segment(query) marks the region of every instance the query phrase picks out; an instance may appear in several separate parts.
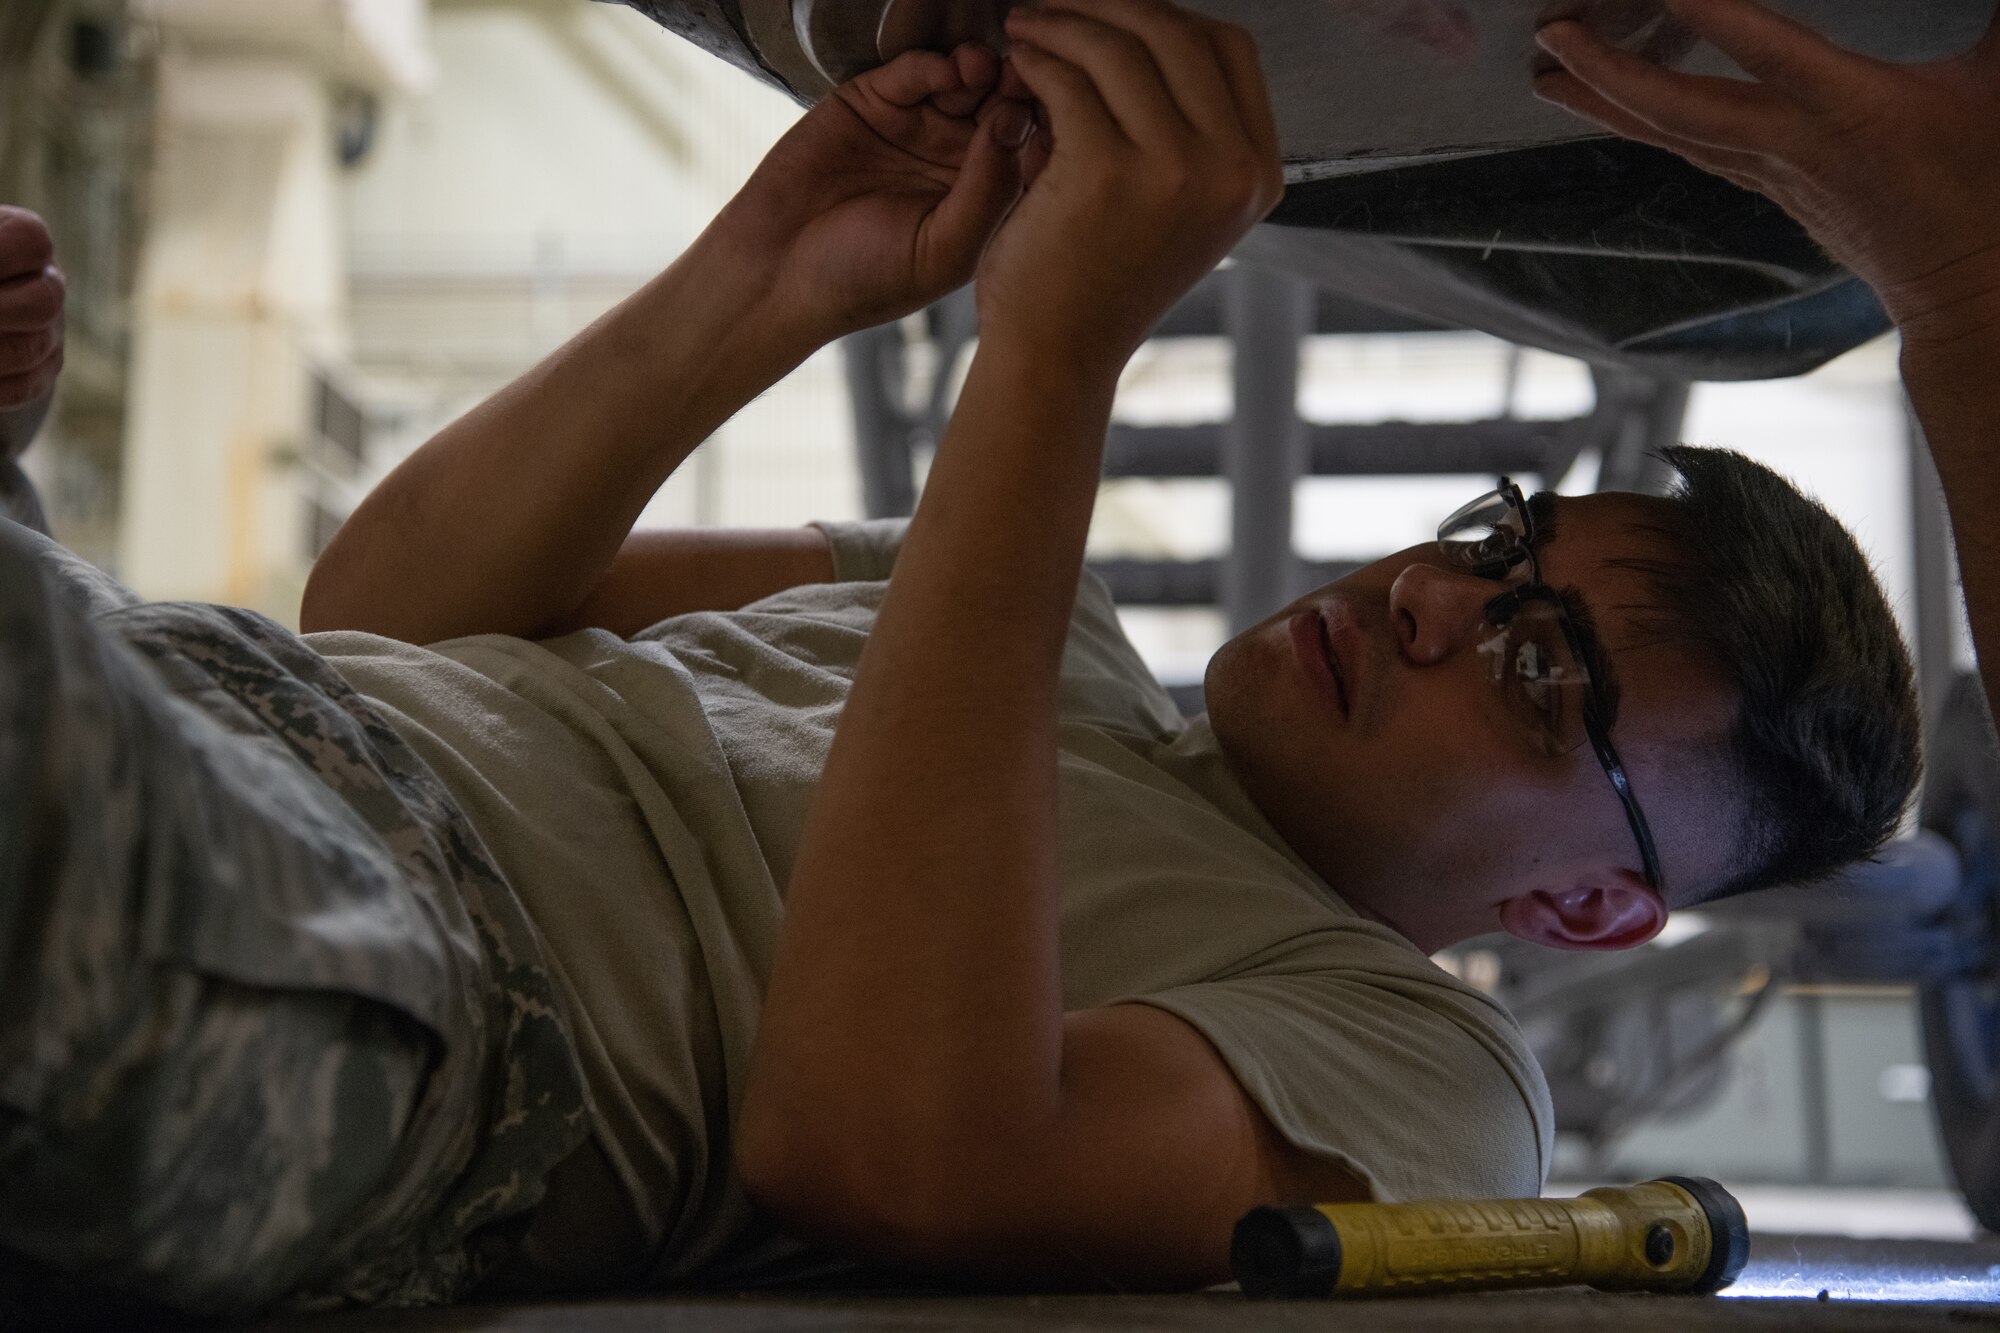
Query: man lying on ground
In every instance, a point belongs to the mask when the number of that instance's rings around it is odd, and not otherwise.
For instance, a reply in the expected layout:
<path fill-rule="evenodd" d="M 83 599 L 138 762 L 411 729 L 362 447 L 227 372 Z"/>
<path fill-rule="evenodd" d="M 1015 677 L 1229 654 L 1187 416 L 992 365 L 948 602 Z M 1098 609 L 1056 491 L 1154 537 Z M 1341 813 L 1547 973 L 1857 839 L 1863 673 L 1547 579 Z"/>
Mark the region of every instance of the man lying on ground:
<path fill-rule="evenodd" d="M 1278 147 L 1254 49 L 1243 32 L 1154 0 L 1069 0 L 1009 18 L 1012 53 L 907 54 L 810 111 L 682 260 L 547 361 L 419 449 L 356 512 L 313 573 L 300 638 L 229 608 L 144 603 L 40 537 L 0 526 L 0 820 L 0 1247 L 190 1310 L 437 1301 L 477 1292 L 794 1281 L 856 1262 L 1011 1286 L 1187 1289 L 1225 1279 L 1230 1224 L 1256 1203 L 1536 1193 L 1551 1141 L 1546 1088 L 1512 1021 L 1425 955 L 1494 929 L 1560 948 L 1623 949 L 1651 939 L 1672 909 L 1836 869 L 1893 831 L 1916 775 L 1911 668 L 1882 593 L 1838 523 L 1770 472 L 1730 453 L 1680 449 L 1675 497 L 1484 495 L 1424 544 L 1311 594 L 1225 646 L 1208 672 L 1209 715 L 1186 721 L 1140 663 L 1082 558 L 1117 373 L 1149 328 L 1279 197 Z M 982 339 L 914 520 L 767 533 L 631 533 L 646 498 L 732 412 L 832 338 L 917 309 L 977 275 Z"/>

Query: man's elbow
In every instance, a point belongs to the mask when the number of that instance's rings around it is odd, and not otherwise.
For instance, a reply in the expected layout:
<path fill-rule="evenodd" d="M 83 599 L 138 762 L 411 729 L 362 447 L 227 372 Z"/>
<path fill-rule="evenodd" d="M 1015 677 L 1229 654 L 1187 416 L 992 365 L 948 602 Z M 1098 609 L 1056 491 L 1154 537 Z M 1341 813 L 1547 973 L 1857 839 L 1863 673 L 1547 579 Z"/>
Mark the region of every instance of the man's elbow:
<path fill-rule="evenodd" d="M 732 1146 L 734 1168 L 748 1196 L 789 1233 L 866 1262 L 936 1271 L 962 1270 L 967 1256 L 978 1253 L 980 1221 L 990 1210 L 981 1206 L 978 1184 L 961 1153 L 926 1151 L 919 1143 L 848 1123 L 844 1128 L 829 1114 L 806 1116 L 759 1113 L 753 1101 L 740 1116 Z"/>
<path fill-rule="evenodd" d="M 1227 1280 L 1226 1266 L 1189 1260 L 1177 1246 L 1137 1253 L 1126 1243 L 1093 1244 L 1080 1217 L 1065 1216 L 1061 1187 L 1038 1174 L 1031 1160 L 966 1149 L 956 1153 L 898 1152 L 888 1139 L 862 1131 L 844 1139 L 824 1131 L 825 1117 L 813 1117 L 802 1130 L 750 1116 L 740 1122 L 733 1146 L 736 1174 L 753 1202 L 788 1234 L 864 1263 L 997 1290 L 1074 1291 L 1189 1291 Z"/>
<path fill-rule="evenodd" d="M 351 515 L 333 534 L 308 571 L 301 597 L 299 620 L 301 632 L 308 633 L 336 630 L 374 629 L 361 621 L 362 601 L 354 594 L 361 585 L 367 552 L 357 540 L 355 517 Z"/>
<path fill-rule="evenodd" d="M 312 566 L 301 594 L 299 617 L 300 632 L 360 631 L 413 644 L 431 643 L 451 636 L 449 631 L 425 623 L 424 617 L 412 608 L 408 594 L 398 595 L 398 588 L 385 586 L 382 575 L 371 570 L 360 557 L 341 550 L 339 536 Z M 407 574 L 399 588 L 411 588 Z"/>
<path fill-rule="evenodd" d="M 894 1185 L 866 1163 L 867 1154 L 835 1132 L 827 1133 L 823 1117 L 811 1128 L 747 1108 L 738 1125 L 732 1149 L 736 1174 L 753 1201 L 794 1235 L 836 1247 L 862 1258 L 885 1259 L 886 1244 L 914 1229 Z"/>
<path fill-rule="evenodd" d="M 370 623 L 359 600 L 353 595 L 353 585 L 338 561 L 329 562 L 324 555 L 312 567 L 302 592 L 299 611 L 300 633 L 313 633 L 337 630 L 365 630 L 371 632 L 383 632 L 378 626 Z"/>
<path fill-rule="evenodd" d="M 302 591 L 299 612 L 299 625 L 301 633 L 315 633 L 342 627 L 337 622 L 332 598 L 326 590 L 326 581 L 320 575 L 320 565 L 315 564 Z"/>

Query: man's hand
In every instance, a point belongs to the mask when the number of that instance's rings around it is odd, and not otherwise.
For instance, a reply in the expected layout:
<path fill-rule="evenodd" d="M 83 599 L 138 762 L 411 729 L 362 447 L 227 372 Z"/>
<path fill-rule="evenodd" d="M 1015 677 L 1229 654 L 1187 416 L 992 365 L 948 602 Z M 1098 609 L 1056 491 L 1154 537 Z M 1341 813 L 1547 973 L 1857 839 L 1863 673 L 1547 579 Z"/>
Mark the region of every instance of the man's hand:
<path fill-rule="evenodd" d="M 741 259 L 771 277 L 774 301 L 820 325 L 827 339 L 904 316 L 960 287 L 971 278 L 982 250 L 1021 192 L 1020 146 L 1034 128 L 1026 103 L 999 95 L 1000 61 L 992 51 L 970 42 L 949 55 L 914 50 L 841 86 L 805 115 L 774 147 L 710 231 Z"/>
<path fill-rule="evenodd" d="M 1254 41 L 1242 30 L 1157 0 L 1051 0 L 1034 8 L 1014 8 L 1007 16 L 1012 72 L 1039 103 L 1050 141 L 1036 146 L 1027 193 L 987 250 L 978 271 L 983 336 L 1010 333 L 1065 350 L 1093 369 L 1108 359 L 1114 373 L 1166 311 L 1276 205 L 1284 186 L 1275 125 Z"/>
<path fill-rule="evenodd" d="M 1543 29 L 1538 40 L 1565 68 L 1539 77 L 1536 93 L 1629 138 L 1673 151 L 1700 167 L 1771 198 L 1802 223 L 1827 252 L 1872 285 L 1909 342 L 1947 342 L 1983 332 L 2000 316 L 2000 15 L 1979 46 L 1966 55 L 1926 65 L 1900 66 L 1857 55 L 1750 0 L 1666 0 L 1669 10 L 1748 72 L 1756 82 L 1673 73 L 1600 43 L 1579 22 L 1557 22 Z"/>
<path fill-rule="evenodd" d="M 51 392 L 63 363 L 63 327 L 64 277 L 54 263 L 53 242 L 41 217 L 27 210 L 0 204 L 0 413 L 37 403 Z"/>

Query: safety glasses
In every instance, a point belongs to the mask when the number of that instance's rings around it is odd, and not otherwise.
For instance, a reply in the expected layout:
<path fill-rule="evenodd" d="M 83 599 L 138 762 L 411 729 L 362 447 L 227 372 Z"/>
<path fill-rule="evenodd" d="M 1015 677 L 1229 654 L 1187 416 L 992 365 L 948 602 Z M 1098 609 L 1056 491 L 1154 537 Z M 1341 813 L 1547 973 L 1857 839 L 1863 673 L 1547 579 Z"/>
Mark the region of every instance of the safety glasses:
<path fill-rule="evenodd" d="M 1587 667 L 1590 656 L 1560 594 L 1543 581 L 1534 549 L 1534 519 L 1518 486 L 1503 476 L 1499 487 L 1455 511 L 1438 529 L 1439 548 L 1453 568 L 1512 585 L 1484 605 L 1485 638 L 1477 645 L 1492 685 L 1525 742 L 1547 757 L 1567 754 L 1589 742 L 1621 803 L 1638 845 L 1648 885 L 1665 892 L 1654 841 L 1621 762 L 1609 738 L 1604 700 Z"/>

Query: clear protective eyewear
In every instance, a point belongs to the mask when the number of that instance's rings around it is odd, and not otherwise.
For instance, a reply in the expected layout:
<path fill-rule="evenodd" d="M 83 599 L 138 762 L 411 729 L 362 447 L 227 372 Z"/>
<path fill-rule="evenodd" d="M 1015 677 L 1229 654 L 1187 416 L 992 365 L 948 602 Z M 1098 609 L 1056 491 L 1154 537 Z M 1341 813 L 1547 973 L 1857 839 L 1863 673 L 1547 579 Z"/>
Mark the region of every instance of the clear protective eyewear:
<path fill-rule="evenodd" d="M 1589 742 L 1623 806 L 1640 851 L 1647 881 L 1655 890 L 1665 891 L 1654 841 L 1608 733 L 1604 700 L 1588 669 L 1580 637 L 1559 593 L 1543 581 L 1534 548 L 1535 522 L 1519 487 L 1503 476 L 1497 488 L 1455 511 L 1438 529 L 1438 547 L 1451 567 L 1476 576 L 1506 582 L 1527 575 L 1484 605 L 1484 636 L 1476 647 L 1508 717 L 1517 725 L 1527 743 L 1549 758 L 1567 754 Z"/>

